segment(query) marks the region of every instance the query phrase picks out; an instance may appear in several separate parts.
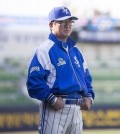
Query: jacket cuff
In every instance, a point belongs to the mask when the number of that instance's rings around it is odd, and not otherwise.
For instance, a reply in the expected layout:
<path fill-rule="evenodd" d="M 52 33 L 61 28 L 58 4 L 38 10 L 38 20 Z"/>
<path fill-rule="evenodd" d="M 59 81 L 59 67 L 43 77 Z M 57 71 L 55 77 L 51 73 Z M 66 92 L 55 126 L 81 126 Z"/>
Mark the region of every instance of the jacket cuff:
<path fill-rule="evenodd" d="M 56 96 L 52 94 L 51 94 L 47 97 L 46 102 L 52 105 L 56 99 Z"/>
<path fill-rule="evenodd" d="M 91 93 L 87 93 L 89 94 L 85 95 L 85 97 L 89 97 L 93 98 Z"/>
<path fill-rule="evenodd" d="M 91 99 L 91 104 L 95 103 L 94 102 L 94 98 L 93 100 L 92 94 L 88 93 L 85 97 L 87 97 Z"/>

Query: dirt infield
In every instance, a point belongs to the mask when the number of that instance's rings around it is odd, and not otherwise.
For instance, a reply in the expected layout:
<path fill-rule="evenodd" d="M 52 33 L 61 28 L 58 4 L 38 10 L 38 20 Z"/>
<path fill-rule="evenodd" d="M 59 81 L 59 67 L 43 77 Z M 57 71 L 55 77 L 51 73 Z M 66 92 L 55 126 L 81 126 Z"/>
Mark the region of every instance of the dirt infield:
<path fill-rule="evenodd" d="M 83 134 L 115 134 L 113 133 L 117 134 L 120 134 L 120 129 L 110 129 L 104 130 L 106 129 L 103 129 L 99 130 L 85 130 L 84 129 Z M 31 132 L 10 132 L 0 133 L 1 134 L 38 134 L 38 132 L 37 131 L 33 131 Z"/>
<path fill-rule="evenodd" d="M 22 132 L 6 132 L 0 133 L 1 134 L 39 134 L 37 131 L 33 132 L 35 131 L 29 132 L 30 131 L 24 132 L 20 131 Z"/>
<path fill-rule="evenodd" d="M 83 134 L 115 134 L 113 133 L 117 134 L 120 134 L 120 129 L 100 129 L 98 130 L 85 130 L 84 129 Z"/>

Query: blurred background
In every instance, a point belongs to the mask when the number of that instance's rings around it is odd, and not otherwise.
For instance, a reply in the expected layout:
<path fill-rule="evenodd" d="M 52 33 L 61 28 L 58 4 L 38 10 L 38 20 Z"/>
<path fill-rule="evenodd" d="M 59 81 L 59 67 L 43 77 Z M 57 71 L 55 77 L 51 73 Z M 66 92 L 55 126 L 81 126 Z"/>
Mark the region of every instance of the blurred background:
<path fill-rule="evenodd" d="M 77 1 L 69 0 L 6 0 L 0 0 L 0 132 L 21 131 L 25 131 L 36 130 L 39 122 L 39 102 L 30 98 L 27 93 L 26 84 L 25 86 L 28 66 L 33 54 L 38 46 L 47 38 L 50 31 L 48 25 L 48 14 L 51 9 L 55 6 L 67 6 L 71 10 L 72 14 L 78 17 L 79 19 L 73 27 L 73 32 L 71 35 L 72 38 L 77 41 L 78 45 L 83 53 L 86 59 L 92 75 L 93 77 L 93 86 L 96 94 L 95 103 L 91 111 L 87 112 L 83 110 L 83 114 L 84 126 L 85 130 L 90 129 L 94 130 L 95 129 L 120 129 L 120 21 L 119 0 L 81 0 Z"/>

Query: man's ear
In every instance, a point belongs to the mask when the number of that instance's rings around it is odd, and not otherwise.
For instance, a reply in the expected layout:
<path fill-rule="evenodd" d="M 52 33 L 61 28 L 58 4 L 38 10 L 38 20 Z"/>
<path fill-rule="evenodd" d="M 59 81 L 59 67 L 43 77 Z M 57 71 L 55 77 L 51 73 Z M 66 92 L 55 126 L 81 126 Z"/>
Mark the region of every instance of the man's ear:
<path fill-rule="evenodd" d="M 49 25 L 51 31 L 53 28 L 53 23 L 55 22 L 50 22 Z"/>

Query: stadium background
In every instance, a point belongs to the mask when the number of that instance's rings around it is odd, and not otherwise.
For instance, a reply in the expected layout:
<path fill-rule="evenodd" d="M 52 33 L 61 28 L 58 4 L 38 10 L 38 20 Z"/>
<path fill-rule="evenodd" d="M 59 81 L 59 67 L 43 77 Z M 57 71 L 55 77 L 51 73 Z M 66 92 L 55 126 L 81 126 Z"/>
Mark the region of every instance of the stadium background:
<path fill-rule="evenodd" d="M 120 68 L 120 38 L 119 34 L 120 26 L 120 21 L 118 15 L 117 17 L 112 15 L 111 10 L 105 11 L 98 8 L 97 10 L 91 6 L 92 8 L 85 9 L 82 16 L 75 10 L 78 10 L 74 3 L 72 7 L 71 1 L 64 0 L 58 3 L 51 3 L 50 7 L 52 7 L 56 4 L 61 5 L 63 4 L 68 6 L 75 13 L 79 16 L 79 20 L 76 27 L 74 27 L 74 31 L 71 36 L 78 42 L 78 45 L 84 54 L 87 61 L 89 67 L 93 76 L 93 85 L 96 95 L 95 104 L 89 112 L 83 111 L 84 127 L 86 131 L 90 129 L 94 133 L 92 130 L 97 129 L 95 132 L 99 133 L 99 129 L 101 129 L 100 133 L 105 132 L 109 129 L 113 129 L 112 133 L 115 132 L 119 132 L 120 126 Z M 38 101 L 30 99 L 25 86 L 27 69 L 30 59 L 30 58 L 39 44 L 46 38 L 49 32 L 47 19 L 46 15 L 40 16 L 35 14 L 31 16 L 27 14 L 10 14 L 6 12 L 1 12 L 0 17 L 0 77 L 0 132 L 6 132 L 33 131 L 33 133 L 37 130 L 37 126 L 39 122 L 39 112 Z M 0 4 L 4 8 L 5 3 L 1 0 L 0 0 Z M 8 7 L 10 7 L 9 2 L 6 0 L 5 1 Z M 29 8 L 30 2 L 26 4 Z M 25 12 L 27 12 L 26 9 L 27 7 L 24 8 Z M 90 5 L 90 0 L 88 0 Z M 14 7 L 16 10 L 18 8 Z"/>

